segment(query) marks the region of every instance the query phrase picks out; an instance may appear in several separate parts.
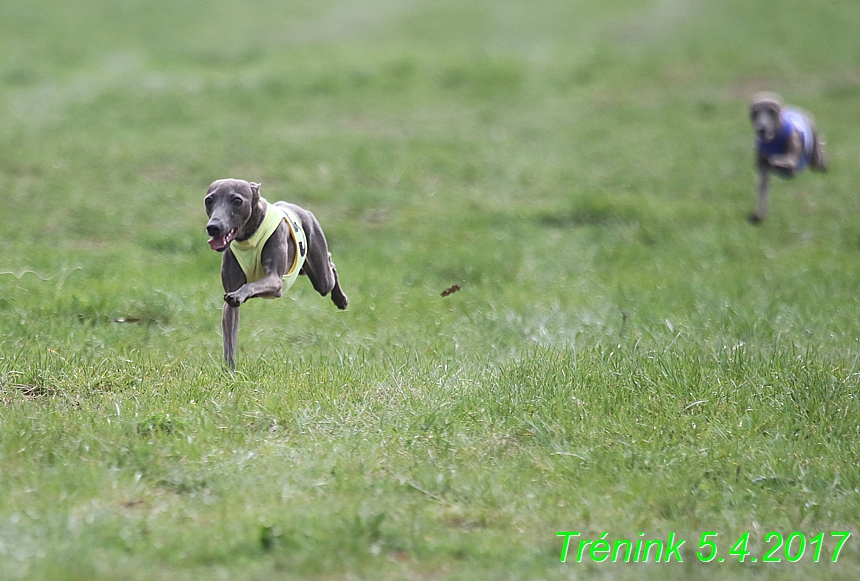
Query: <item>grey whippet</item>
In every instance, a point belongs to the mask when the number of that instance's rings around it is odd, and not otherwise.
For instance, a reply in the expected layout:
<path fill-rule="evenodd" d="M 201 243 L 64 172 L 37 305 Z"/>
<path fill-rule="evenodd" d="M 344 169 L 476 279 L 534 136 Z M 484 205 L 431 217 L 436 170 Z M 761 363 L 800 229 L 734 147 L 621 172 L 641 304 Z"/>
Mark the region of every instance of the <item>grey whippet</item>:
<path fill-rule="evenodd" d="M 789 180 L 808 167 L 812 170 L 822 172 L 827 170 L 824 145 L 809 114 L 797 108 L 784 106 L 780 97 L 773 93 L 766 92 L 755 95 L 750 105 L 749 111 L 756 138 L 756 165 L 759 175 L 758 197 L 756 210 L 750 217 L 750 221 L 757 223 L 764 219 L 767 209 L 767 201 L 770 172 Z"/>
<path fill-rule="evenodd" d="M 259 194 L 260 184 L 237 179 L 222 179 L 214 182 L 209 186 L 205 199 L 205 207 L 209 220 L 206 227 L 211 248 L 223 254 L 221 273 L 222 284 L 225 291 L 222 319 L 224 361 L 234 371 L 239 319 L 239 306 L 251 298 L 280 298 L 299 274 L 307 275 L 315 290 L 323 296 L 331 292 L 331 299 L 339 309 L 346 309 L 349 300 L 340 287 L 337 272 L 331 258 L 323 231 L 312 213 L 296 205 L 283 202 L 269 203 Z"/>

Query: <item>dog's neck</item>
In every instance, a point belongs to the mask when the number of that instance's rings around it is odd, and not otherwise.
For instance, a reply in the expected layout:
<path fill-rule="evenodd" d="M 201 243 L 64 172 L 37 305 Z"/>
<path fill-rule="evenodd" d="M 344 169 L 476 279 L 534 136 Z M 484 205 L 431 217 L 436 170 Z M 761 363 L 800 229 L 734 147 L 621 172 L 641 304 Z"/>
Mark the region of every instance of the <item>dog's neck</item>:
<path fill-rule="evenodd" d="M 264 198 L 260 197 L 257 203 L 252 209 L 251 215 L 247 221 L 238 232 L 236 238 L 237 241 L 244 241 L 250 238 L 259 229 L 265 218 L 267 210 L 268 204 Z"/>

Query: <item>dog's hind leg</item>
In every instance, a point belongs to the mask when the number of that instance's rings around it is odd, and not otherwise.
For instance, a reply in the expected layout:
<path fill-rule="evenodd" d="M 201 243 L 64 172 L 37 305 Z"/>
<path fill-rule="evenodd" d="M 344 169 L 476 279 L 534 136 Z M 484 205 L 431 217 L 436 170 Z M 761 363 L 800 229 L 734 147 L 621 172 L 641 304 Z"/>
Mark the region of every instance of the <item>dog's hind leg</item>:
<path fill-rule="evenodd" d="M 337 272 L 329 252 L 329 262 L 334 278 L 334 285 L 331 291 L 331 298 L 335 305 L 341 310 L 346 309 L 348 302 L 348 297 L 343 292 L 340 286 Z"/>
<path fill-rule="evenodd" d="M 820 139 L 817 133 L 814 137 L 814 144 L 809 166 L 812 171 L 826 172 L 828 168 L 826 156 L 823 148 L 824 144 Z"/>
<path fill-rule="evenodd" d="M 348 298 L 344 293 L 340 285 L 337 270 L 331 258 L 331 254 L 326 250 L 326 256 L 321 265 L 317 263 L 310 269 L 305 268 L 307 274 L 317 292 L 324 296 L 330 292 L 332 302 L 341 310 L 345 309 L 348 305 Z M 309 261 L 306 261 L 305 267 L 307 267 Z"/>
<path fill-rule="evenodd" d="M 301 221 L 307 239 L 308 247 L 307 255 L 301 273 L 307 275 L 314 288 L 320 295 L 325 296 L 331 293 L 331 299 L 339 309 L 345 309 L 348 304 L 348 298 L 344 293 L 340 285 L 337 271 L 331 257 L 323 231 L 318 221 L 311 212 L 293 204 L 277 202 L 285 205 L 295 213 Z"/>

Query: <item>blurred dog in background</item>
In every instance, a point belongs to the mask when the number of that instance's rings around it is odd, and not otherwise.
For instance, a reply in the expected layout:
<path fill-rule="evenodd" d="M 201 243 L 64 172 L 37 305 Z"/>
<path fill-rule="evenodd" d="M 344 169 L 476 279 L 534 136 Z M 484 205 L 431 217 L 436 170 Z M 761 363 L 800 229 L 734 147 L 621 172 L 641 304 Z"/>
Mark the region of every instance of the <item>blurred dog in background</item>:
<path fill-rule="evenodd" d="M 827 167 L 823 146 L 810 115 L 796 108 L 784 106 L 780 97 L 773 93 L 760 93 L 755 95 L 750 106 L 750 117 L 755 132 L 756 144 L 756 164 L 759 175 L 758 200 L 756 210 L 749 218 L 754 224 L 764 220 L 767 209 L 767 199 L 770 173 L 774 173 L 789 180 L 807 167 L 815 171 L 826 171 Z"/>

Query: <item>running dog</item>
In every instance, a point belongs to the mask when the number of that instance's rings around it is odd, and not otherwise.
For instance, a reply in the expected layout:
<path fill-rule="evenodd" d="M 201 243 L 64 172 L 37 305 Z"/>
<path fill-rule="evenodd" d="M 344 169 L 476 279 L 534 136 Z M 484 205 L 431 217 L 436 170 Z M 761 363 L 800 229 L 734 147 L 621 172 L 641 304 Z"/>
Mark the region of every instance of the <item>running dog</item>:
<path fill-rule="evenodd" d="M 222 320 L 224 362 L 235 371 L 235 355 L 239 321 L 239 306 L 252 298 L 278 298 L 290 288 L 300 274 L 308 276 L 315 290 L 324 296 L 330 293 L 331 299 L 340 310 L 348 306 L 348 299 L 341 289 L 336 268 L 331 258 L 323 231 L 312 213 L 296 205 L 283 202 L 270 203 L 260 196 L 260 184 L 237 179 L 221 179 L 210 184 L 204 200 L 208 221 L 206 229 L 210 237 L 208 243 L 212 249 L 222 253 L 221 279 L 225 293 Z"/>
<path fill-rule="evenodd" d="M 772 93 L 759 93 L 753 99 L 749 111 L 756 138 L 756 164 L 759 175 L 758 200 L 755 212 L 750 215 L 750 221 L 757 223 L 764 219 L 767 209 L 767 199 L 769 184 L 769 176 L 772 172 L 783 178 L 790 179 L 807 167 L 814 171 L 825 172 L 827 168 L 823 146 L 812 120 L 808 114 L 798 109 L 784 106 L 779 96 Z"/>

